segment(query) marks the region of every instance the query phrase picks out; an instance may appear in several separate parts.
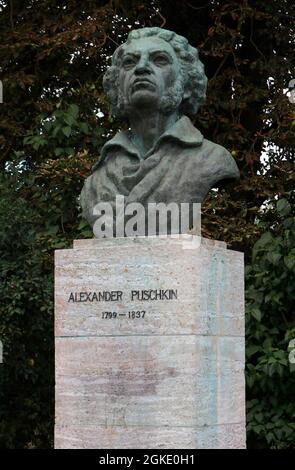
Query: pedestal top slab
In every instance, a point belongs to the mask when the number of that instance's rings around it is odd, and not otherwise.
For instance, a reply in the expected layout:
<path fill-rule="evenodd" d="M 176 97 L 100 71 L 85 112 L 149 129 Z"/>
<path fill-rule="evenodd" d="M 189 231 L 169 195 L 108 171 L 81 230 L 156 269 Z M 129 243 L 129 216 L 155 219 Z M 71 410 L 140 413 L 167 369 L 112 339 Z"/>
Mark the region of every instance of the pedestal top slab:
<path fill-rule="evenodd" d="M 75 249 L 57 250 L 55 259 L 56 277 L 55 282 L 56 336 L 73 336 L 171 334 L 224 335 L 239 336 L 244 334 L 244 299 L 243 254 L 226 249 L 225 243 L 209 241 L 196 237 L 160 239 L 159 237 L 132 239 L 86 240 L 75 241 Z"/>

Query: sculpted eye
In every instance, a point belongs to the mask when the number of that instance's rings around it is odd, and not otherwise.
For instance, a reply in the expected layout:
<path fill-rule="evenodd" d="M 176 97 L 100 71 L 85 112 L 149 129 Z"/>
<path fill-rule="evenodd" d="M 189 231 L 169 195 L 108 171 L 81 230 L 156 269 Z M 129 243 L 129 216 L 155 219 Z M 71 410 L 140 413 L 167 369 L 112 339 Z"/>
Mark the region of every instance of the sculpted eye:
<path fill-rule="evenodd" d="M 128 57 L 123 60 L 123 66 L 126 70 L 130 69 L 136 65 L 136 61 L 135 58 L 129 57 Z"/>
<path fill-rule="evenodd" d="M 153 60 L 156 65 L 165 65 L 171 62 L 166 54 L 156 54 L 153 56 Z"/>

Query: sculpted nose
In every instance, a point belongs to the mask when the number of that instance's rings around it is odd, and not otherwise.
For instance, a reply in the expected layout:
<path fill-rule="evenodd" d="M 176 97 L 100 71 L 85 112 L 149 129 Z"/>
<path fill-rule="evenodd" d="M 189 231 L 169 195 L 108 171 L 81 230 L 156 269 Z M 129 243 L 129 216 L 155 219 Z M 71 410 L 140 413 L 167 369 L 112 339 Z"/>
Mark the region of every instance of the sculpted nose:
<path fill-rule="evenodd" d="M 150 73 L 151 71 L 150 65 L 149 61 L 147 57 L 140 57 L 142 58 L 138 61 L 135 72 L 140 74 L 143 73 Z"/>

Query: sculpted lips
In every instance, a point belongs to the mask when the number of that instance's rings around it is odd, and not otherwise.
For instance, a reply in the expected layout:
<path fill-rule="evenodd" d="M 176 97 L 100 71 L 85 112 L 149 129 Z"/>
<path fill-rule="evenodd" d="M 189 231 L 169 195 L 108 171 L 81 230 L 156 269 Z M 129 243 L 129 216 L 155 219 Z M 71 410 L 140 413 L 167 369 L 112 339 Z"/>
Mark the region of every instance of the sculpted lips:
<path fill-rule="evenodd" d="M 155 84 L 150 80 L 144 77 L 140 77 L 136 79 L 135 80 L 132 86 L 132 91 L 135 91 L 142 88 L 154 90 L 155 88 Z"/>

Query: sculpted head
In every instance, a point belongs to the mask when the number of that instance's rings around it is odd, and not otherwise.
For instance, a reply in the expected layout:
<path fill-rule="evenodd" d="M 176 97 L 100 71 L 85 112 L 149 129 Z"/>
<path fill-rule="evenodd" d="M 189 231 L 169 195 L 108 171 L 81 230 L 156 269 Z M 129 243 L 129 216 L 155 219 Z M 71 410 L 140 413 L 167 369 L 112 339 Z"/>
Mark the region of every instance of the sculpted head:
<path fill-rule="evenodd" d="M 146 107 L 157 108 L 165 114 L 169 114 L 177 110 L 181 114 L 194 114 L 205 101 L 207 82 L 207 78 L 204 72 L 204 67 L 199 58 L 197 49 L 191 46 L 185 38 L 170 31 L 158 28 L 145 28 L 131 31 L 126 42 L 117 48 L 112 57 L 112 64 L 105 73 L 103 85 L 110 103 L 112 115 L 126 117 L 135 109 Z"/>

